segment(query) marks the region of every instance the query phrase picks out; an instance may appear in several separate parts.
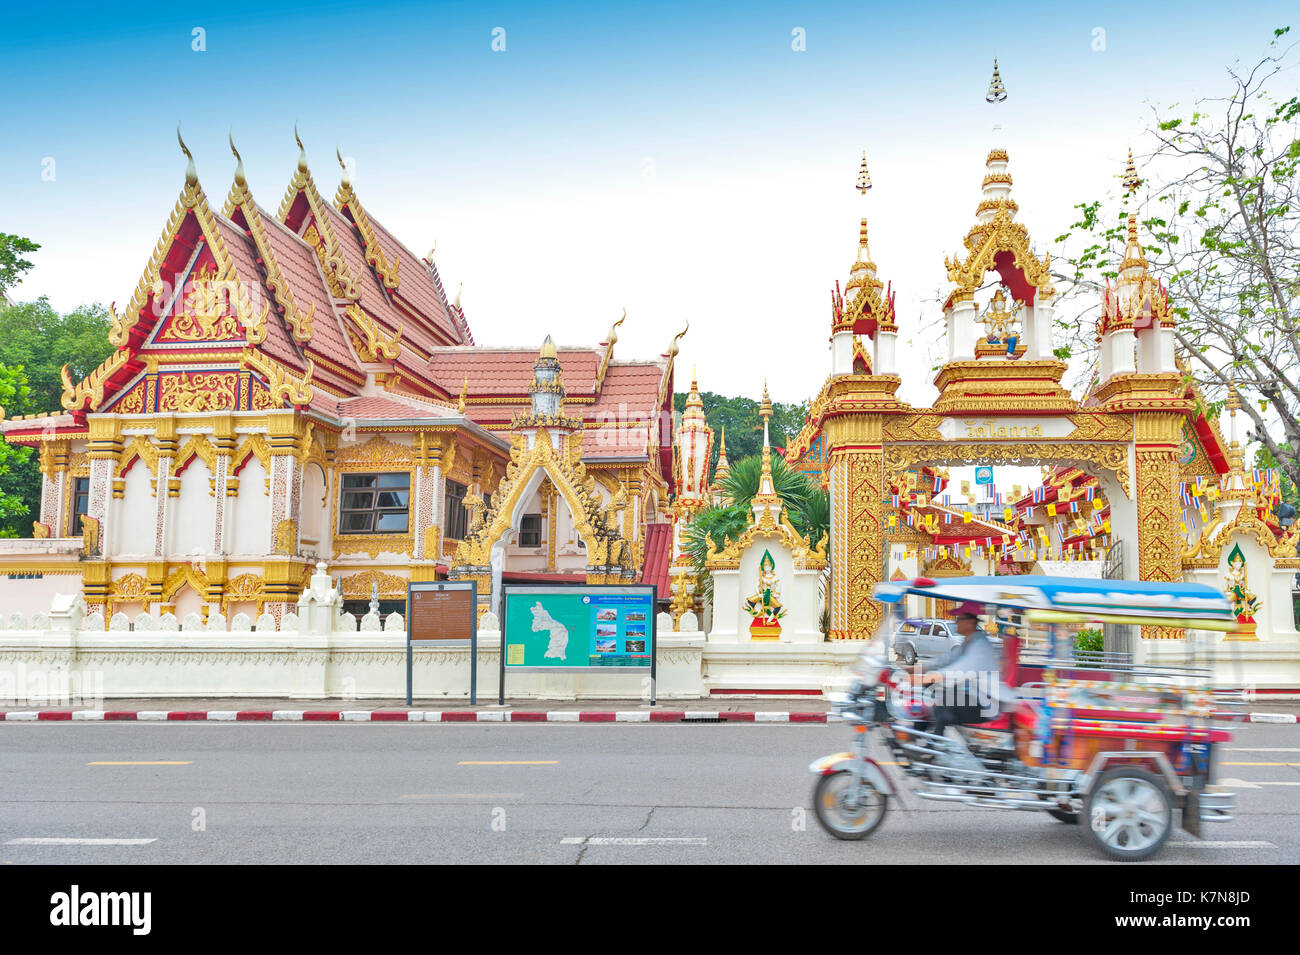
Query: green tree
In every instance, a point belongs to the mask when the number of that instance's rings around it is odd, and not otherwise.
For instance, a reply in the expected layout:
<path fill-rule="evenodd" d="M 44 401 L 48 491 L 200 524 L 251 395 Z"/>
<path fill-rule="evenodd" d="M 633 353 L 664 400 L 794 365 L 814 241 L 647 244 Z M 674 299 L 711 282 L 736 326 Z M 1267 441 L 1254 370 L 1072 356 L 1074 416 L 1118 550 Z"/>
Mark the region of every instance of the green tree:
<path fill-rule="evenodd" d="M 31 449 L 0 442 L 0 537 L 13 537 L 24 536 L 20 531 L 22 521 L 32 508 L 23 491 L 27 489 L 24 482 L 15 479 L 30 466 L 34 469 L 32 460 L 35 456 Z M 0 367 L 0 407 L 9 408 L 23 405 L 27 400 L 27 384 L 21 368 Z M 26 533 L 30 535 L 31 527 L 29 522 L 26 526 Z M 37 507 L 39 507 L 39 482 L 37 488 Z"/>
<path fill-rule="evenodd" d="M 1282 49 L 1277 45 L 1290 28 L 1275 30 L 1271 52 L 1247 70 L 1228 69 L 1229 87 L 1222 96 L 1197 101 L 1188 109 L 1156 110 L 1146 135 L 1152 149 L 1139 165 L 1145 181 L 1140 192 L 1113 199 L 1079 203 L 1080 219 L 1057 241 L 1065 244 L 1065 254 L 1053 257 L 1071 268 L 1057 275 L 1067 286 L 1062 302 L 1077 292 L 1089 308 L 1058 309 L 1058 324 L 1067 339 L 1057 353 L 1095 355 L 1095 308 L 1105 280 L 1114 278 L 1127 236 L 1128 215 L 1139 217 L 1142 250 L 1153 273 L 1167 283 L 1178 318 L 1174 335 L 1211 409 L 1222 404 L 1230 382 L 1244 395 L 1243 410 L 1254 426 L 1247 439 L 1260 442 L 1292 484 L 1300 484 L 1300 99 L 1292 94 L 1295 44 Z"/>
<path fill-rule="evenodd" d="M 0 292 L 5 292 L 17 284 L 23 274 L 32 267 L 33 263 L 28 260 L 21 258 L 21 254 L 38 251 L 40 246 L 28 239 L 14 235 L 0 233 Z"/>
<path fill-rule="evenodd" d="M 759 412 L 760 402 L 746 397 L 729 397 L 710 392 L 701 392 L 707 424 L 714 430 L 715 441 L 710 464 L 710 476 L 716 466 L 724 430 L 729 462 L 761 453 L 763 422 Z M 782 447 L 802 429 L 807 419 L 809 402 L 793 404 L 774 402 L 769 428 L 770 439 L 774 447 Z M 679 414 L 684 411 L 687 394 L 677 392 L 674 396 L 674 407 Z"/>
<path fill-rule="evenodd" d="M 0 374 L 17 375 L 23 383 L 8 400 L 0 399 L 8 415 L 61 411 L 62 384 L 60 372 L 64 364 L 68 364 L 73 381 L 82 379 L 114 351 L 108 341 L 109 315 L 101 305 L 84 306 L 62 315 L 43 297 L 34 302 L 13 305 L 0 309 Z M 0 472 L 0 499 L 18 498 L 23 507 L 16 509 L 0 504 L 0 534 L 7 536 L 29 536 L 40 509 L 41 477 L 37 456 L 29 450 L 5 445 L 5 450 L 16 452 Z"/>

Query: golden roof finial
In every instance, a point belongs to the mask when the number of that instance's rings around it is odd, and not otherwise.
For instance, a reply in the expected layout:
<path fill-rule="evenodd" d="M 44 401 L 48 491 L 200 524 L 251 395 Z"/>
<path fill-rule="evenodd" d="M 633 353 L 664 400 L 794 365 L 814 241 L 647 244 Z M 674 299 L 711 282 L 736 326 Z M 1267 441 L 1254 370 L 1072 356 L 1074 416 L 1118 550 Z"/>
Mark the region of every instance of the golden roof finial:
<path fill-rule="evenodd" d="M 463 290 L 463 281 L 458 286 L 458 290 L 453 303 L 454 307 L 460 310 L 461 308 L 461 294 Z"/>
<path fill-rule="evenodd" d="M 539 358 L 546 359 L 555 359 L 558 357 L 556 347 L 552 337 L 548 334 L 545 339 L 539 354 Z"/>
<path fill-rule="evenodd" d="M 187 186 L 193 187 L 198 184 L 196 168 L 192 154 L 184 142 L 181 136 L 179 122 L 177 128 L 177 138 L 183 153 L 187 158 L 187 164 L 185 176 Z"/>
<path fill-rule="evenodd" d="M 468 393 L 469 392 L 467 374 L 464 378 L 463 387 L 458 400 L 457 409 L 461 414 L 465 413 Z"/>
<path fill-rule="evenodd" d="M 1131 147 L 1129 147 L 1128 152 L 1127 164 L 1122 182 L 1125 189 L 1130 195 L 1135 193 L 1139 187 L 1141 182 L 1138 177 L 1133 156 Z"/>
<path fill-rule="evenodd" d="M 986 95 L 986 101 L 990 103 L 996 103 L 1005 101 L 1007 97 L 1007 92 L 999 73 L 997 58 L 994 59 L 993 71 L 989 86 Z"/>
<path fill-rule="evenodd" d="M 719 457 L 719 465 L 725 464 L 726 460 L 725 437 L 725 424 L 721 426 Z"/>
<path fill-rule="evenodd" d="M 864 196 L 866 192 L 873 187 L 869 176 L 865 149 L 862 154 L 856 188 Z"/>
<path fill-rule="evenodd" d="M 667 355 L 670 359 L 675 357 L 679 352 L 679 341 L 689 330 L 689 319 L 685 328 L 673 338 Z"/>
<path fill-rule="evenodd" d="M 233 132 L 228 130 L 228 139 L 231 150 L 237 160 L 237 164 L 234 176 L 234 181 L 237 187 L 241 189 L 246 189 L 247 185 L 242 158 L 239 153 L 233 142 Z"/>
<path fill-rule="evenodd" d="M 340 147 L 336 146 L 336 155 L 340 166 L 343 172 L 342 179 L 342 184 L 345 188 L 350 185 L 350 179 L 348 167 L 342 156 Z"/>
<path fill-rule="evenodd" d="M 765 377 L 764 381 L 763 396 L 760 406 L 760 415 L 766 420 L 772 416 L 773 412 L 773 407 L 769 395 L 767 382 Z"/>
<path fill-rule="evenodd" d="M 607 336 L 606 344 L 611 346 L 618 342 L 617 329 L 626 319 L 626 308 L 624 308 L 621 317 L 611 327 Z"/>
<path fill-rule="evenodd" d="M 296 122 L 295 121 L 294 130 L 295 141 L 300 150 L 297 167 L 300 173 L 306 173 L 308 169 L 307 159 L 305 152 L 305 148 L 299 135 Z"/>
<path fill-rule="evenodd" d="M 434 259 L 436 251 L 436 238 L 433 244 L 430 248 L 428 252 L 425 257 L 426 261 L 432 263 Z"/>

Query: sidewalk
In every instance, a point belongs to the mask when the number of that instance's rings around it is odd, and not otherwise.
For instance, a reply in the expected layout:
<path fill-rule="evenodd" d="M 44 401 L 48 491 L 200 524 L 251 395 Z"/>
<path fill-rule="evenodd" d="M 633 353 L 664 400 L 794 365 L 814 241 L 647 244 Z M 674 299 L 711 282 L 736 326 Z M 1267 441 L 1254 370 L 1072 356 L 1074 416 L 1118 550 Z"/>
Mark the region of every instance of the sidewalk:
<path fill-rule="evenodd" d="M 814 697 L 785 696 L 742 699 L 727 697 L 661 703 L 653 707 L 641 700 L 589 701 L 508 700 L 506 707 L 495 706 L 495 697 L 471 706 L 467 700 L 415 700 L 411 708 L 396 700 L 208 699 L 128 699 L 103 701 L 102 707 L 11 706 L 0 710 L 0 721 L 211 721 L 286 722 L 290 721 L 403 722 L 658 722 L 722 722 L 824 723 L 837 720 L 828 701 Z M 1243 722 L 1297 724 L 1300 704 L 1295 701 L 1253 701 L 1222 717 Z"/>

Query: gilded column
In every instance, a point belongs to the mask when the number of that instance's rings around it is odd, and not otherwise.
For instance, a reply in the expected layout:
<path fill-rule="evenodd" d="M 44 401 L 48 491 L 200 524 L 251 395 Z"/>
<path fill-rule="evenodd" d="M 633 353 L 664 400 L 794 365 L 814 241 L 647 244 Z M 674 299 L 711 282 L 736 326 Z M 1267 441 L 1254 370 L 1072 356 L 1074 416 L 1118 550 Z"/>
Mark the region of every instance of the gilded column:
<path fill-rule="evenodd" d="M 301 491 L 301 468 L 298 460 L 300 420 L 295 412 L 268 413 L 268 436 L 271 454 L 269 476 L 271 487 L 271 537 L 269 551 L 278 555 L 290 557 L 297 555 L 299 544 L 298 516 Z"/>
<path fill-rule="evenodd" d="M 111 513 L 112 506 L 111 481 L 122 446 L 118 419 L 111 417 L 91 417 L 88 421 L 90 470 L 88 507 L 82 533 L 86 542 L 82 570 L 83 592 L 87 604 L 107 608 L 110 584 L 110 565 L 107 560 L 108 533 L 112 530 Z"/>
<path fill-rule="evenodd" d="M 557 492 L 554 486 L 549 480 L 544 480 L 542 487 L 542 498 L 545 511 L 545 517 L 547 529 L 547 572 L 555 572 L 557 567 L 556 561 L 557 539 Z"/>
<path fill-rule="evenodd" d="M 872 587 L 882 579 L 883 526 L 882 521 L 884 475 L 883 471 L 882 424 L 880 416 L 847 415 L 829 419 L 824 427 L 831 469 L 831 530 L 833 579 L 830 639 L 870 640 L 883 619 L 883 606 L 872 598 Z"/>
<path fill-rule="evenodd" d="M 1143 581 L 1182 581 L 1181 550 L 1183 536 L 1178 526 L 1180 517 L 1178 445 L 1182 419 L 1178 415 L 1159 412 L 1138 412 L 1135 417 L 1135 499 L 1137 510 L 1138 577 Z M 1143 627 L 1143 638 L 1181 638 L 1185 632 L 1172 628 Z"/>

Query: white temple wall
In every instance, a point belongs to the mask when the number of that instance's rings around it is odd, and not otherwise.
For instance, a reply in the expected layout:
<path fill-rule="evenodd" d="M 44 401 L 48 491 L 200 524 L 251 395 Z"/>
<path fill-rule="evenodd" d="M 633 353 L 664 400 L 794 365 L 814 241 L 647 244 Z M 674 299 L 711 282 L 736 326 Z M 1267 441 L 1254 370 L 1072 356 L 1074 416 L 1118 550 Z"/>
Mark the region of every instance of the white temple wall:
<path fill-rule="evenodd" d="M 125 474 L 125 484 L 124 497 L 113 501 L 111 505 L 116 508 L 118 518 L 109 529 L 112 536 L 109 553 L 115 556 L 128 557 L 143 557 L 152 555 L 156 502 L 152 488 L 152 475 L 147 465 L 138 460 Z"/>
<path fill-rule="evenodd" d="M 822 605 L 819 584 L 820 572 L 816 570 L 795 570 L 792 555 L 788 548 L 774 540 L 760 538 L 742 554 L 739 571 L 716 570 L 712 572 L 714 582 L 713 625 L 708 638 L 710 642 L 751 642 L 749 627 L 753 619 L 744 609 L 745 600 L 758 592 L 760 565 L 764 552 L 771 552 L 780 588 L 778 598 L 787 613 L 781 619 L 780 643 L 821 643 L 825 640 L 819 628 L 819 618 Z"/>
<path fill-rule="evenodd" d="M 272 552 L 272 536 L 273 530 L 270 526 L 270 498 L 265 492 L 266 471 L 259 460 L 252 458 L 239 473 L 239 497 L 227 499 L 233 503 L 229 525 L 232 529 L 228 554 L 261 558 Z"/>
<path fill-rule="evenodd" d="M 303 470 L 299 520 L 300 530 L 300 543 L 303 553 L 312 556 L 329 557 L 331 547 L 330 543 L 331 535 L 330 521 L 331 509 L 325 473 L 319 463 L 314 461 L 307 464 Z"/>
<path fill-rule="evenodd" d="M 211 473 L 202 459 L 194 458 L 181 474 L 179 496 L 168 501 L 166 553 L 174 559 L 210 554 L 216 517 L 215 498 L 210 489 Z"/>

